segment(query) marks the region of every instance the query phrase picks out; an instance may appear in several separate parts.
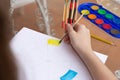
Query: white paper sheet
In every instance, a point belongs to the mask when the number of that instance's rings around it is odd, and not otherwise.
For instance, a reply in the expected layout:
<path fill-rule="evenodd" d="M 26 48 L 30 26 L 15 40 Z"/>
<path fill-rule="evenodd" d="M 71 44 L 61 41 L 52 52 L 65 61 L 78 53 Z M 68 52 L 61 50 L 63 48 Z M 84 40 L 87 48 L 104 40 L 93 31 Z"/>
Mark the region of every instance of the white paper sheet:
<path fill-rule="evenodd" d="M 61 75 L 62 76 L 70 69 L 75 71 L 79 73 L 78 74 L 73 80 L 92 80 L 90 75 L 87 69 L 81 60 L 69 45 L 65 44 L 64 42 L 59 46 L 58 47 L 49 45 L 47 43 L 47 39 L 54 38 L 49 36 L 32 30 L 27 28 L 24 28 L 12 39 L 11 44 L 11 49 L 13 50 L 13 54 L 14 54 L 16 58 L 16 62 L 18 66 L 19 72 L 19 80 L 60 80 Z M 101 59 L 104 64 L 107 59 L 107 56 L 96 52 L 94 53 Z"/>

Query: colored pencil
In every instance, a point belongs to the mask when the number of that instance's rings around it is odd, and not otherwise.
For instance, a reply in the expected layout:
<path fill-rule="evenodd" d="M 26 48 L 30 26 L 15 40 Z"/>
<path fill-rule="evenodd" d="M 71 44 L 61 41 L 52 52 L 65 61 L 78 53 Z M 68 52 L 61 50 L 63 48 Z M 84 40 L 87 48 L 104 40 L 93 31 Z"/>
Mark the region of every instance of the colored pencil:
<path fill-rule="evenodd" d="M 68 13 L 69 9 L 68 11 L 69 7 L 70 0 L 64 0 L 64 4 L 63 15 L 62 26 L 65 30 L 65 23 L 67 23 L 68 15 L 69 11 Z"/>
<path fill-rule="evenodd" d="M 65 25 L 65 21 L 66 11 L 66 4 L 64 3 L 63 15 L 62 25 L 63 29 Z"/>
<path fill-rule="evenodd" d="M 75 8 L 75 0 L 73 0 L 72 5 L 72 11 L 70 19 L 70 24 L 74 23 L 71 21 L 73 21 L 73 17 Z"/>
<path fill-rule="evenodd" d="M 77 0 L 76 3 L 76 12 L 73 19 L 74 21 L 72 22 L 75 22 L 76 21 L 78 17 L 77 18 L 78 15 L 77 10 L 78 8 L 79 0 Z"/>
<path fill-rule="evenodd" d="M 69 13 L 69 9 L 70 5 L 69 7 L 70 3 L 70 0 L 66 3 L 66 14 L 65 23 L 68 23 Z"/>
<path fill-rule="evenodd" d="M 70 22 L 71 18 L 73 9 L 72 10 L 73 6 L 73 1 L 75 0 L 71 0 L 69 10 L 69 14 L 68 23 L 72 23 Z"/>
<path fill-rule="evenodd" d="M 75 7 L 74 11 L 73 20 L 72 22 L 74 23 L 76 21 L 77 17 L 77 12 L 78 4 L 78 0 L 75 0 L 75 5 L 74 9 Z"/>
<path fill-rule="evenodd" d="M 104 39 L 95 35 L 91 34 L 91 37 L 95 39 L 103 42 L 110 45 L 114 45 L 114 43 Z"/>

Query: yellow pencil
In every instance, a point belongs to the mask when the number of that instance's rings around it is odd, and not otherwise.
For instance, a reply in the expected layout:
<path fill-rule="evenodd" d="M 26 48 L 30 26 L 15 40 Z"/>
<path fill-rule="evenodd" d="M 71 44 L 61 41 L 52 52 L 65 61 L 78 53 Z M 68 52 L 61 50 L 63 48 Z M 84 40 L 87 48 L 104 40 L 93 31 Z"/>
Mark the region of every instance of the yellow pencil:
<path fill-rule="evenodd" d="M 95 39 L 103 42 L 110 45 L 114 45 L 114 43 L 104 39 L 93 34 L 91 34 L 91 37 Z"/>
<path fill-rule="evenodd" d="M 65 18 L 66 14 L 65 16 L 66 10 L 65 4 L 64 3 L 63 15 L 63 23 L 65 20 Z"/>

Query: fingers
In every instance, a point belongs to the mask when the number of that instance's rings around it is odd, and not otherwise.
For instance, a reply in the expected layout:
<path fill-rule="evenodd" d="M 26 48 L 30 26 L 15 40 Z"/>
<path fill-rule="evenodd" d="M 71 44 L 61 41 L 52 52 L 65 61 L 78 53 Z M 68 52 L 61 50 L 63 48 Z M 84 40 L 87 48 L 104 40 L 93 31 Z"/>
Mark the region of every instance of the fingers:
<path fill-rule="evenodd" d="M 78 31 L 82 30 L 86 28 L 85 25 L 81 24 L 81 26 L 79 23 L 78 27 Z"/>
<path fill-rule="evenodd" d="M 81 24 L 77 24 L 76 27 L 78 33 L 82 31 L 86 31 L 89 32 L 89 30 L 85 25 Z"/>
<path fill-rule="evenodd" d="M 73 25 L 67 24 L 66 23 L 67 31 L 68 35 L 66 37 L 65 35 L 64 42 L 68 44 L 70 43 L 70 38 L 69 37 L 73 34 L 74 30 L 72 26 Z"/>
<path fill-rule="evenodd" d="M 65 43 L 69 44 L 70 43 L 70 39 L 69 36 L 65 36 L 64 41 Z"/>
<path fill-rule="evenodd" d="M 85 29 L 86 28 L 85 25 L 81 24 L 77 24 L 74 26 L 74 30 L 77 32 L 82 30 L 80 29 Z"/>
<path fill-rule="evenodd" d="M 69 33 L 74 31 L 73 26 L 69 24 L 66 24 L 67 28 L 67 32 Z"/>
<path fill-rule="evenodd" d="M 77 23 L 74 27 L 74 29 L 77 33 L 78 31 L 78 29 L 80 25 L 78 24 Z"/>
<path fill-rule="evenodd" d="M 85 25 L 81 24 L 77 24 L 73 27 L 72 25 L 68 24 L 66 24 L 67 28 L 67 32 L 69 33 L 74 32 L 81 32 L 81 30 L 89 31 L 89 30 Z"/>

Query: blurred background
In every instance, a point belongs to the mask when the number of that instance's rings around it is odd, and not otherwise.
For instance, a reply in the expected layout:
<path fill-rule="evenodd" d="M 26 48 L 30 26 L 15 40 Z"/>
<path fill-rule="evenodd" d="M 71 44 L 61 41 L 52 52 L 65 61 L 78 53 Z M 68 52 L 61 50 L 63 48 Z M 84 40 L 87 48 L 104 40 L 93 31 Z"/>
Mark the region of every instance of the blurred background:
<path fill-rule="evenodd" d="M 63 10 L 64 0 L 11 0 L 11 9 L 12 21 L 12 25 L 14 33 L 16 33 L 23 27 L 27 27 L 35 30 L 38 31 L 49 34 L 49 35 L 54 36 L 60 38 L 63 34 L 64 31 L 61 26 Z M 120 1 L 118 0 L 80 0 L 79 2 L 80 4 L 84 2 L 91 2 L 98 3 L 102 5 L 106 8 L 110 10 L 119 16 L 120 16 L 120 10 L 119 12 L 120 6 L 119 6 Z M 43 18 L 44 18 L 40 10 L 40 8 L 41 8 L 39 3 L 43 3 L 43 1 L 45 1 L 47 6 L 47 14 L 46 14 L 48 17 L 49 21 L 47 22 L 49 26 L 46 27 L 46 26 L 45 22 Z M 46 28 L 50 27 L 48 28 L 51 28 L 47 30 Z M 41 4 L 41 6 L 42 6 L 44 7 L 45 6 Z"/>

